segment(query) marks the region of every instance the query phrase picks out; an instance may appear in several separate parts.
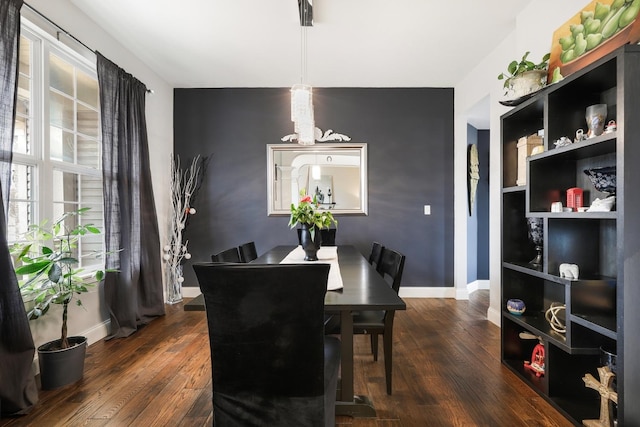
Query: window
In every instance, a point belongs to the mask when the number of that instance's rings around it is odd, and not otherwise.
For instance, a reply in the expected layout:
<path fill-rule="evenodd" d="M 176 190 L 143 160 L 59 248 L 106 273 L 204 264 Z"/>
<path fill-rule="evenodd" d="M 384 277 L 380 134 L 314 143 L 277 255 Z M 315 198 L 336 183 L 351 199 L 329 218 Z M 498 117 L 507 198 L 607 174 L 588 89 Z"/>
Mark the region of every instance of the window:
<path fill-rule="evenodd" d="M 101 139 L 99 105 L 99 92 L 95 65 L 26 21 L 21 28 L 18 89 L 10 196 L 7 221 L 9 243 L 18 240 L 31 224 L 38 224 L 43 218 L 56 219 L 65 212 L 88 206 L 92 209 L 80 218 L 70 217 L 67 221 L 80 221 L 103 227 L 103 198 L 101 160 Z M 103 260 L 82 256 L 104 248 L 102 235 L 82 236 L 76 256 L 80 258 L 80 266 L 85 268 L 99 265 Z"/>

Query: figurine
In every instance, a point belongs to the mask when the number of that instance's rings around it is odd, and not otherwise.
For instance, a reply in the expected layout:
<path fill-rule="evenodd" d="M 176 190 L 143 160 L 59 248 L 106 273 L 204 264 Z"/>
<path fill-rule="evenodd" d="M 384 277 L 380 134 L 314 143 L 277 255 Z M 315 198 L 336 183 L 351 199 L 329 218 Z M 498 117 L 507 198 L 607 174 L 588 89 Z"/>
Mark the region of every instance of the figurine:
<path fill-rule="evenodd" d="M 554 145 L 558 148 L 570 145 L 573 142 L 567 137 L 564 136 L 554 142 Z"/>
<path fill-rule="evenodd" d="M 587 139 L 587 135 L 585 135 L 583 129 L 578 129 L 576 132 L 576 136 L 574 142 L 579 142 Z"/>
<path fill-rule="evenodd" d="M 587 212 L 607 212 L 611 211 L 615 203 L 616 196 L 610 196 L 604 199 L 596 198 L 587 210 Z"/>
<path fill-rule="evenodd" d="M 615 121 L 616 120 L 610 120 L 605 128 L 605 133 L 611 133 L 617 130 L 617 125 Z"/>
<path fill-rule="evenodd" d="M 532 371 L 535 373 L 536 377 L 540 377 L 545 374 L 545 351 L 544 346 L 541 341 L 534 347 L 531 358 L 531 361 L 524 361 L 524 368 Z"/>
<path fill-rule="evenodd" d="M 560 277 L 566 278 L 569 279 L 578 279 L 579 275 L 579 268 L 577 264 L 573 264 L 563 263 L 559 265 L 559 271 Z"/>

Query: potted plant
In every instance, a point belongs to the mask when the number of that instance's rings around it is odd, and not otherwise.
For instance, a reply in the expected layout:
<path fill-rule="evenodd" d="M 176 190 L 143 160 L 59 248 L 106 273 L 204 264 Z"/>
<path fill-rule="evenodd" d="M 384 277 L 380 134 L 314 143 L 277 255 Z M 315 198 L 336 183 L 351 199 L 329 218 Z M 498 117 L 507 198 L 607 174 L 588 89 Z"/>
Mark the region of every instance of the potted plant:
<path fill-rule="evenodd" d="M 301 227 L 300 243 L 305 253 L 305 260 L 309 261 L 313 261 L 317 260 L 317 251 L 320 247 L 321 241 L 320 233 L 316 233 L 317 230 L 330 227 L 333 222 L 337 227 L 337 221 L 329 210 L 321 210 L 316 196 L 312 197 L 306 194 L 306 190 L 302 189 L 300 193 L 301 198 L 297 206 L 291 203 L 291 214 L 289 222 L 290 228 L 294 228 L 299 223 Z"/>
<path fill-rule="evenodd" d="M 48 342 L 38 347 L 38 353 L 42 389 L 52 389 L 75 382 L 82 378 L 87 341 L 86 337 L 69 337 L 67 333 L 68 307 L 75 297 L 76 304 L 81 306 L 82 302 L 77 296 L 88 291 L 90 287 L 103 279 L 106 270 L 97 270 L 92 277 L 87 277 L 82 268 L 76 268 L 79 263 L 76 254 L 80 237 L 89 234 L 100 234 L 100 230 L 91 224 L 82 224 L 77 218 L 85 213 L 91 208 L 82 208 L 75 211 L 67 212 L 51 224 L 46 220 L 37 225 L 31 225 L 23 237 L 23 241 L 12 245 L 11 252 L 15 259 L 15 272 L 19 279 L 21 295 L 32 304 L 27 314 L 30 320 L 36 319 L 48 313 L 52 304 L 62 305 L 61 332 L 60 339 Z M 93 256 L 101 256 L 105 253 L 100 251 L 89 254 Z"/>
<path fill-rule="evenodd" d="M 507 68 L 507 72 L 500 73 L 497 78 L 504 81 L 505 95 L 510 95 L 516 99 L 528 95 L 537 91 L 546 85 L 550 53 L 545 54 L 540 63 L 535 63 L 527 59 L 530 53 L 528 50 L 520 61 L 516 60 L 511 61 Z"/>

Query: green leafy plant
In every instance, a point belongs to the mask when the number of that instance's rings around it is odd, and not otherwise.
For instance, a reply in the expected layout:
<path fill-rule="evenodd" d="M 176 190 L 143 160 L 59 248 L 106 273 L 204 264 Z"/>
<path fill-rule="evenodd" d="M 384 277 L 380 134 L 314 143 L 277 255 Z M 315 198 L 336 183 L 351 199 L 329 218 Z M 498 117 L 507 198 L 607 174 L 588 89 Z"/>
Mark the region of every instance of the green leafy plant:
<path fill-rule="evenodd" d="M 504 88 L 510 88 L 510 80 L 519 75 L 528 71 L 539 70 L 547 70 L 549 65 L 550 53 L 545 54 L 540 63 L 535 63 L 527 59 L 530 52 L 527 50 L 520 61 L 514 60 L 510 62 L 507 68 L 507 72 L 500 73 L 497 78 L 500 80 L 505 80 L 504 84 Z"/>
<path fill-rule="evenodd" d="M 337 227 L 338 222 L 335 219 L 330 211 L 326 210 L 320 210 L 316 195 L 313 198 L 306 194 L 306 192 L 303 188 L 300 193 L 301 198 L 297 206 L 292 203 L 291 206 L 291 214 L 289 224 L 290 228 L 294 228 L 298 223 L 303 224 L 308 224 L 310 227 L 311 238 L 314 239 L 315 229 L 329 228 L 333 222 Z"/>
<path fill-rule="evenodd" d="M 21 294 L 25 297 L 33 300 L 34 306 L 27 314 L 30 320 L 36 319 L 44 315 L 49 311 L 51 304 L 58 304 L 63 306 L 60 348 L 66 348 L 70 346 L 67 334 L 68 306 L 76 295 L 88 292 L 90 287 L 103 280 L 106 270 L 102 269 L 95 271 L 92 277 L 87 277 L 81 268 L 76 268 L 80 261 L 74 256 L 80 237 L 89 234 L 100 234 L 100 230 L 91 224 L 82 224 L 75 219 L 72 226 L 67 226 L 66 222 L 86 213 L 91 208 L 82 208 L 75 211 L 67 212 L 50 225 L 48 219 L 37 225 L 31 225 L 20 242 L 12 245 L 11 252 L 15 259 L 15 272 L 19 279 Z M 97 251 L 84 256 L 100 257 L 104 255 L 104 251 Z M 81 300 L 76 297 L 76 304 L 82 306 Z"/>

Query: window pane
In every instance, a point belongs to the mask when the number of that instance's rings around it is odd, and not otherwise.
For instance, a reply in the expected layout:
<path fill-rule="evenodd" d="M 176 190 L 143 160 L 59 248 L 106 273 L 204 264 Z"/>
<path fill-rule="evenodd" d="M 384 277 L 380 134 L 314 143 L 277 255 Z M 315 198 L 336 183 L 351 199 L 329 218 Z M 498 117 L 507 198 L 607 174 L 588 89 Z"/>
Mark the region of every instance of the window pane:
<path fill-rule="evenodd" d="M 67 129 L 72 130 L 74 129 L 74 101 L 59 94 L 52 91 L 50 93 L 50 124 Z"/>
<path fill-rule="evenodd" d="M 16 106 L 16 112 L 18 115 L 28 117 L 29 113 L 29 106 L 30 102 L 28 96 L 30 94 L 26 93 L 27 97 L 23 96 L 19 94 L 17 99 Z"/>
<path fill-rule="evenodd" d="M 65 162 L 74 163 L 74 137 L 73 133 L 62 130 L 62 129 L 51 126 L 50 129 L 50 158 L 53 160 L 63 161 Z"/>
<path fill-rule="evenodd" d="M 97 137 L 98 135 L 98 115 L 97 111 L 78 103 L 77 106 L 77 130 L 78 132 L 88 136 Z"/>
<path fill-rule="evenodd" d="M 94 139 L 77 136 L 77 163 L 80 165 L 90 167 L 96 169 L 100 168 L 101 155 L 99 142 Z"/>
<path fill-rule="evenodd" d="M 29 122 L 26 118 L 16 115 L 16 118 L 14 132 L 14 137 L 13 152 L 25 154 L 30 154 L 30 143 L 29 126 Z"/>
<path fill-rule="evenodd" d="M 33 169 L 31 166 L 17 164 L 13 164 L 12 167 L 10 191 L 10 195 L 9 196 L 11 200 L 19 200 L 23 201 L 32 199 L 33 193 L 32 191 L 34 182 Z"/>
<path fill-rule="evenodd" d="M 8 241 L 16 241 L 20 236 L 26 232 L 28 227 L 33 221 L 33 174 L 33 167 L 25 165 L 13 164 L 12 169 L 10 192 L 9 196 L 10 200 L 7 218 L 8 230 Z"/>
<path fill-rule="evenodd" d="M 8 236 L 7 234 L 8 242 L 17 242 L 28 230 L 29 225 L 32 224 L 33 218 L 33 202 L 24 202 L 12 201 L 9 205 L 7 227 Z"/>
<path fill-rule="evenodd" d="M 91 209 L 83 217 L 87 219 L 90 222 L 96 224 L 102 222 L 103 200 L 103 193 L 102 180 L 101 176 L 79 175 L 80 182 L 81 200 L 80 200 L 83 207 L 88 207 Z"/>
<path fill-rule="evenodd" d="M 95 109 L 98 109 L 98 96 L 99 92 L 98 87 L 98 83 L 96 79 L 91 77 L 85 73 L 77 70 L 77 99 L 91 106 Z"/>
<path fill-rule="evenodd" d="M 31 41 L 22 35 L 20 38 L 19 45 L 20 52 L 19 53 L 19 73 L 23 74 L 27 76 L 31 76 Z"/>
<path fill-rule="evenodd" d="M 27 39 L 21 36 L 20 43 L 20 58 L 18 82 L 18 88 L 16 104 L 16 118 L 14 134 L 14 152 L 25 154 L 31 154 L 30 145 L 30 137 L 28 129 L 30 115 L 31 93 L 31 81 L 30 77 L 31 73 L 30 65 L 31 57 L 31 42 Z"/>
<path fill-rule="evenodd" d="M 73 74 L 73 69 L 72 65 L 64 61 L 58 57 L 50 53 L 50 64 L 49 71 L 50 87 L 58 90 L 72 97 L 74 96 Z"/>
<path fill-rule="evenodd" d="M 53 175 L 52 189 L 53 193 L 53 200 L 55 203 L 64 202 L 78 203 L 78 175 L 73 173 L 58 171 L 60 170 L 54 170 Z M 56 212 L 56 216 L 60 215 L 66 211 L 60 212 L 61 213 Z M 75 210 L 75 207 L 72 207 L 68 210 Z M 64 210 L 67 207 L 63 207 Z"/>

